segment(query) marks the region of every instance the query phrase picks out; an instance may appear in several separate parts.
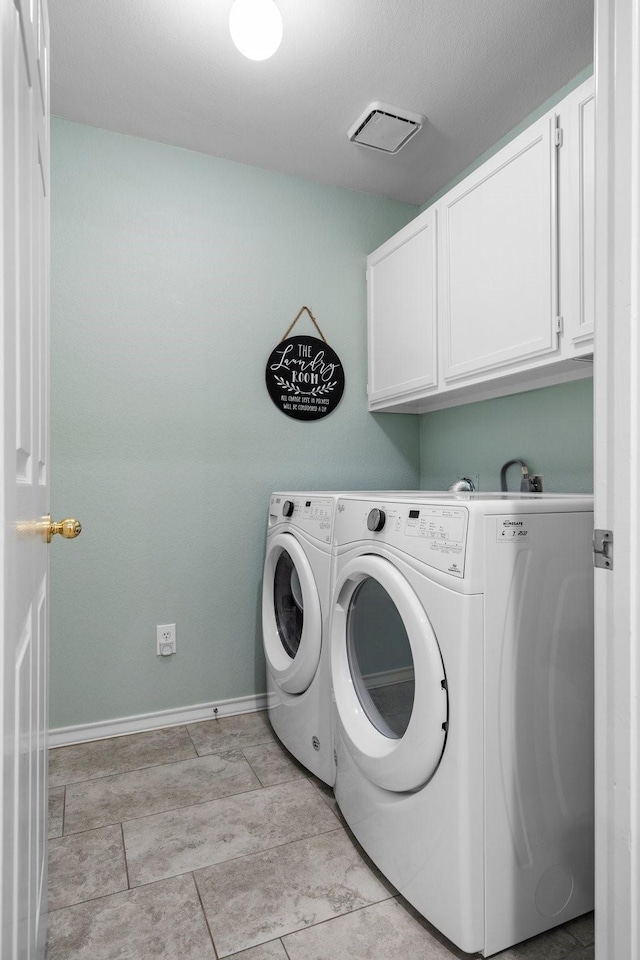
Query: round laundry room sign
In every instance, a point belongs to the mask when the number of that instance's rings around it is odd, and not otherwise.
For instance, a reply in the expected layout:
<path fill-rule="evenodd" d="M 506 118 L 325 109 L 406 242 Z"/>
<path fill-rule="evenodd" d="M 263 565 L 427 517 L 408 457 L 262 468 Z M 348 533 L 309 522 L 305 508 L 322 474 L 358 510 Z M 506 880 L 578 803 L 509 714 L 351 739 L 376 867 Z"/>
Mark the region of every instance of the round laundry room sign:
<path fill-rule="evenodd" d="M 272 352 L 268 360 L 265 373 L 266 385 L 272 401 L 286 415 L 299 420 L 316 420 L 324 418 L 336 408 L 343 394 L 345 383 L 344 371 L 338 355 L 324 340 L 309 336 L 294 336 L 282 340 Z"/>

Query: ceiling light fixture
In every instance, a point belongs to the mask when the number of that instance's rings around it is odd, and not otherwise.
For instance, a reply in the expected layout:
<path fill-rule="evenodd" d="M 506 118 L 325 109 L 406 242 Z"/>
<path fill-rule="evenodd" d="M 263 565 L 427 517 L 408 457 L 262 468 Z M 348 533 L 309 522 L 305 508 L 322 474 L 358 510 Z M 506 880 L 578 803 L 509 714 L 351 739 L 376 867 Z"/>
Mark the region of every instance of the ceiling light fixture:
<path fill-rule="evenodd" d="M 240 52 L 249 59 L 260 61 L 271 57 L 277 50 L 281 43 L 283 32 L 282 16 L 274 0 L 234 0 L 229 16 L 229 27 L 232 40 Z"/>

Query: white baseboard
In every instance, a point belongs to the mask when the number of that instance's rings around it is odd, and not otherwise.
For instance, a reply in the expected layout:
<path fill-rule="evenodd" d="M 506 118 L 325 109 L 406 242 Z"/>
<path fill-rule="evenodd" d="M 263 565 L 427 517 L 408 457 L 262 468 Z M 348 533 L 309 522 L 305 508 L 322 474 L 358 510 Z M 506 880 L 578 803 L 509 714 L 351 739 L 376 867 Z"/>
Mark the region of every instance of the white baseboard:
<path fill-rule="evenodd" d="M 156 729 L 167 726 L 178 725 L 210 719 L 258 711 L 267 708 L 267 694 L 259 694 L 251 697 L 245 697 L 190 706 L 81 725 L 56 728 L 49 730 L 49 747 L 51 748 Z"/>

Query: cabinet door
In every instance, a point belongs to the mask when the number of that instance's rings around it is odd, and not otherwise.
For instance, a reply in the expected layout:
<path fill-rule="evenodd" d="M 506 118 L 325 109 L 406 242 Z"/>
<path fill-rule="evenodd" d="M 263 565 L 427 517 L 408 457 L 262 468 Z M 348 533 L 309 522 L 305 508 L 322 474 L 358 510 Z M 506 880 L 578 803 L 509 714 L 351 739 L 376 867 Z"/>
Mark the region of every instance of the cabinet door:
<path fill-rule="evenodd" d="M 369 403 L 370 409 L 382 408 L 389 399 L 410 397 L 426 393 L 437 387 L 437 355 L 435 293 L 435 210 L 429 209 L 368 257 L 367 265 L 368 315 Z"/>
<path fill-rule="evenodd" d="M 506 367 L 517 369 L 539 357 L 557 352 L 557 179 L 556 116 L 548 113 L 448 193 L 439 204 L 439 261 L 441 265 L 439 302 L 443 357 L 444 381 L 456 381 Z"/>
<path fill-rule="evenodd" d="M 595 82 L 593 77 L 570 94 L 559 107 L 564 141 L 560 153 L 560 308 L 564 323 L 564 352 L 567 357 L 591 354 L 593 347 L 595 304 L 595 170 Z"/>

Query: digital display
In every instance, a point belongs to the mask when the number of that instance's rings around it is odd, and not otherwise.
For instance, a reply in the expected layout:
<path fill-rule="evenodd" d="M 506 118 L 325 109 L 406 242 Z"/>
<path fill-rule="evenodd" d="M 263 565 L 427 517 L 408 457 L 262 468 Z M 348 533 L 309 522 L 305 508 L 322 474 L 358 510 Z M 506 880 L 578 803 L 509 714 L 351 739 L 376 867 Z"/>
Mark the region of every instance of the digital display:
<path fill-rule="evenodd" d="M 419 519 L 420 514 L 420 510 L 410 510 L 409 513 L 409 519 Z"/>

